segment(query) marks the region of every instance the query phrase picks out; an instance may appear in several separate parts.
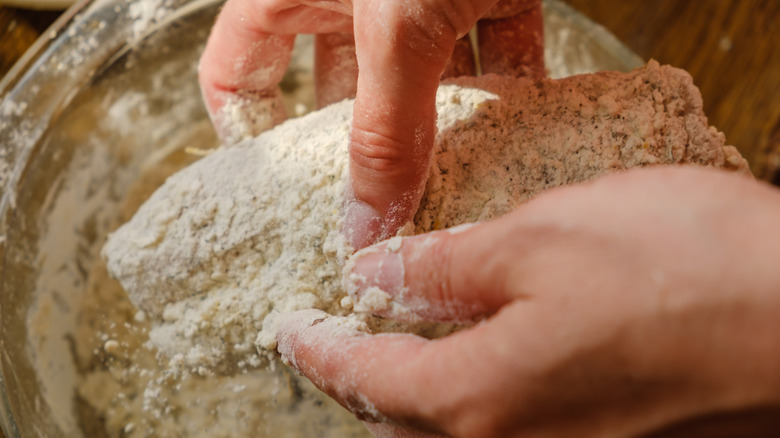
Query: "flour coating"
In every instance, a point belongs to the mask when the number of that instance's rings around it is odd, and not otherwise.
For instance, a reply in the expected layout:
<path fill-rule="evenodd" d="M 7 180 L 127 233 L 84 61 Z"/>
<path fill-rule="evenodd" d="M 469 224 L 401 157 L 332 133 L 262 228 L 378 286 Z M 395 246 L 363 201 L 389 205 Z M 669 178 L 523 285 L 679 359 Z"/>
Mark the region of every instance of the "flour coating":
<path fill-rule="evenodd" d="M 361 305 L 345 299 L 341 272 L 352 250 L 343 237 L 341 207 L 347 180 L 347 149 L 352 106 L 351 100 L 287 122 L 254 139 L 216 151 L 168 179 L 129 222 L 111 235 L 103 251 L 110 272 L 120 281 L 132 301 L 151 320 L 150 341 L 174 366 L 218 368 L 226 362 L 259 362 L 256 346 L 262 351 L 275 348 L 274 323 L 264 320 L 270 315 L 314 308 L 342 317 Z M 708 126 L 699 93 L 687 72 L 654 63 L 630 73 L 608 72 L 542 81 L 494 76 L 462 78 L 440 87 L 437 97 L 438 129 L 431 172 L 413 227 L 416 234 L 489 219 L 508 212 L 544 190 L 637 166 L 684 163 L 721 167 L 748 173 L 746 162 L 718 131 Z"/>

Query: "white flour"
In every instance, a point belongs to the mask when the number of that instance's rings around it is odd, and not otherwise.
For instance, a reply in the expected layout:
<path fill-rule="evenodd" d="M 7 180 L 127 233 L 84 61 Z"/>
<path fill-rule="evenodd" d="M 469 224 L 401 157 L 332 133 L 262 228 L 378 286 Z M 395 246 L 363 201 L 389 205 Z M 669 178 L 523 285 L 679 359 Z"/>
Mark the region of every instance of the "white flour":
<path fill-rule="evenodd" d="M 274 314 L 315 307 L 337 315 L 350 314 L 340 274 L 351 251 L 341 234 L 341 204 L 347 179 L 347 148 L 352 102 L 345 102 L 285 123 L 253 140 L 219 150 L 170 178 L 139 210 L 133 219 L 110 237 L 104 249 L 109 271 L 122 283 L 130 298 L 151 319 L 150 340 L 177 371 L 205 374 L 261 366 L 263 361 L 255 349 L 275 349 Z M 487 219 L 506 213 L 544 189 L 592 178 L 629 167 L 665 163 L 692 163 L 746 170 L 746 164 L 733 147 L 725 146 L 723 135 L 707 125 L 699 94 L 686 72 L 653 64 L 629 74 L 605 73 L 538 82 L 493 76 L 465 78 L 441 87 L 437 99 L 439 115 L 434 165 L 415 221 L 414 234 Z"/>

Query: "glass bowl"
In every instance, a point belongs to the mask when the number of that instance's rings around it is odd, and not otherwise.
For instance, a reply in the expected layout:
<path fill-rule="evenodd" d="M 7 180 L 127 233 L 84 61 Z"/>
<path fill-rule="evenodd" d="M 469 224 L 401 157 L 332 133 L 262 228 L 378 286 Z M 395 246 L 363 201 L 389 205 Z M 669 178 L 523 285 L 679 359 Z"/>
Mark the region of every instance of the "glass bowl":
<path fill-rule="evenodd" d="M 76 341 L 81 323 L 133 310 L 100 308 L 92 283 L 101 246 L 112 227 L 132 214 L 125 201 L 128 196 L 143 196 L 163 181 L 166 175 L 198 158 L 199 153 L 217 144 L 197 86 L 197 60 L 222 1 L 214 0 L 100 0 L 80 2 L 66 12 L 0 83 L 0 312 L 0 425 L 7 436 L 143 436 L 144 430 L 127 426 L 111 429 L 108 419 L 94 413 L 79 394 L 91 365 L 107 360 L 102 349 L 90 350 Z M 603 29 L 558 0 L 546 0 L 545 5 L 546 61 L 552 77 L 604 70 L 631 70 L 644 62 Z M 282 84 L 292 115 L 312 107 L 311 76 L 311 37 L 300 37 L 293 62 Z M 319 425 L 302 427 L 279 423 L 265 431 L 271 436 L 324 436 L 330 420 L 319 418 Z M 267 431 L 275 428 L 287 431 L 276 435 Z"/>

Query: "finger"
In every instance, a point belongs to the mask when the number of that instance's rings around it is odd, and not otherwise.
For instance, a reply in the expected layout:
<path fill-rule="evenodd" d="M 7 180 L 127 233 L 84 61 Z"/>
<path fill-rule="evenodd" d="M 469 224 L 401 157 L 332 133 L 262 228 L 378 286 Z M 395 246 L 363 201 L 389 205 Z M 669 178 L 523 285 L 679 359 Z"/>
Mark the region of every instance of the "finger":
<path fill-rule="evenodd" d="M 516 257 L 505 257 L 506 243 L 511 234 L 511 224 L 507 221 L 494 221 L 484 224 L 452 230 L 447 230 L 406 238 L 397 237 L 358 252 L 349 261 L 345 269 L 346 288 L 353 301 L 355 310 L 398 320 L 413 321 L 417 320 L 462 322 L 491 314 L 516 297 L 507 288 L 508 261 Z"/>
<path fill-rule="evenodd" d="M 456 40 L 452 55 L 448 61 L 442 75 L 442 79 L 464 76 L 476 76 L 476 68 L 472 44 L 468 36 Z"/>
<path fill-rule="evenodd" d="M 287 314 L 279 320 L 278 350 L 283 359 L 310 379 L 313 383 L 362 420 L 375 423 L 381 422 L 429 433 L 448 433 L 461 436 L 477 436 L 463 429 L 475 428 L 477 413 L 468 407 L 498 401 L 506 397 L 507 385 L 501 380 L 499 388 L 487 381 L 483 383 L 484 393 L 473 391 L 473 375 L 507 372 L 507 362 L 503 359 L 509 346 L 499 342 L 486 341 L 490 339 L 500 339 L 500 332 L 510 330 L 511 315 L 497 317 L 494 325 L 484 324 L 436 341 L 429 341 L 413 335 L 403 334 L 370 335 L 358 329 L 345 318 L 333 317 L 321 311 L 311 310 Z M 490 400 L 474 400 L 481 397 L 490 397 Z"/>
<path fill-rule="evenodd" d="M 319 388 L 327 393 L 363 421 L 374 422 L 389 421 L 388 415 L 399 417 L 398 410 L 404 405 L 411 394 L 385 394 L 389 388 L 385 387 L 386 382 L 397 379 L 399 371 L 389 367 L 391 362 L 411 363 L 426 341 L 413 335 L 400 334 L 373 336 L 368 334 L 365 325 L 345 318 L 335 317 L 318 310 L 304 310 L 288 314 L 280 314 L 275 322 L 278 331 L 277 348 L 284 362 L 301 372 Z M 344 366 L 345 362 L 356 361 L 360 366 Z M 371 371 L 375 378 L 367 380 L 366 371 Z M 375 355 L 368 354 L 369 350 L 376 351 Z M 415 387 L 414 382 L 409 382 L 409 387 Z"/>
<path fill-rule="evenodd" d="M 315 36 L 315 83 L 317 107 L 321 108 L 330 104 L 349 98 L 354 98 L 356 94 L 358 70 L 355 49 L 354 36 L 350 33 L 329 33 Z"/>
<path fill-rule="evenodd" d="M 356 48 L 360 69 L 350 145 L 351 200 L 346 205 L 344 231 L 353 247 L 360 248 L 392 234 L 410 218 L 418 205 L 429 169 L 436 119 L 435 98 L 440 78 L 453 50 L 455 40 L 465 35 L 487 6 L 482 2 L 427 2 L 366 0 L 354 4 Z"/>
<path fill-rule="evenodd" d="M 294 35 L 273 35 L 264 31 L 245 18 L 244 10 L 246 2 L 238 0 L 226 4 L 213 29 L 200 61 L 199 78 L 202 93 L 210 116 L 220 138 L 225 144 L 231 144 L 260 133 L 284 120 L 285 116 L 280 94 L 276 87 L 287 67 L 294 41 Z"/>
<path fill-rule="evenodd" d="M 251 135 L 265 129 L 285 118 L 277 85 L 281 80 L 287 68 L 296 33 L 304 29 L 311 32 L 331 32 L 350 29 L 351 17 L 329 10 L 294 6 L 281 0 L 231 0 L 226 3 L 213 28 L 199 65 L 199 80 L 208 111 L 221 138 L 230 137 L 234 131 Z"/>
<path fill-rule="evenodd" d="M 541 78 L 546 76 L 544 61 L 544 42 L 542 9 L 540 0 L 503 0 L 496 5 L 487 18 L 479 21 L 477 25 L 478 35 L 479 56 L 483 74 L 492 73 L 519 77 L 524 76 L 535 78 Z"/>

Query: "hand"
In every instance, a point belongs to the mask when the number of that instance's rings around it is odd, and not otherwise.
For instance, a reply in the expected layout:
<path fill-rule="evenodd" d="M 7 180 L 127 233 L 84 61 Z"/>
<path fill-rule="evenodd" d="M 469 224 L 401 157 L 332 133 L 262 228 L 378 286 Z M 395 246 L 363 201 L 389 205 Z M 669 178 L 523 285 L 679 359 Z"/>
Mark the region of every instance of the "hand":
<path fill-rule="evenodd" d="M 553 436 L 639 436 L 697 416 L 780 405 L 780 270 L 776 269 L 780 255 L 780 192 L 741 176 L 700 168 L 656 168 L 614 174 L 591 183 L 551 190 L 501 218 L 464 229 L 404 238 L 400 246 L 383 243 L 358 253 L 351 272 L 353 299 L 359 302 L 370 287 L 379 287 L 391 296 L 395 304 L 377 312 L 387 317 L 449 321 L 488 318 L 472 327 L 433 341 L 406 334 L 369 335 L 342 325 L 341 319 L 315 311 L 293 314 L 281 324 L 278 351 L 316 385 L 365 420 L 458 437 Z M 777 433 L 777 409 L 762 424 Z"/>
<path fill-rule="evenodd" d="M 322 33 L 317 43 L 318 64 L 317 69 L 320 102 L 327 103 L 356 95 L 350 146 L 351 193 L 346 206 L 345 233 L 356 249 L 391 235 L 411 217 L 418 206 L 428 172 L 435 129 L 435 95 L 441 76 L 459 41 L 497 0 L 394 0 L 229 0 L 217 20 L 200 63 L 201 87 L 213 121 L 223 138 L 230 136 L 224 118 L 237 107 L 250 114 L 249 125 L 278 123 L 277 112 L 280 108 L 277 87 L 288 64 L 295 33 Z M 541 0 L 502 0 L 479 28 L 483 72 L 543 75 Z M 460 41 L 455 61 L 451 62 L 448 74 L 473 73 L 470 50 L 463 50 L 464 39 Z M 358 63 L 361 75 L 355 84 Z M 355 50 L 350 49 L 354 32 Z"/>

